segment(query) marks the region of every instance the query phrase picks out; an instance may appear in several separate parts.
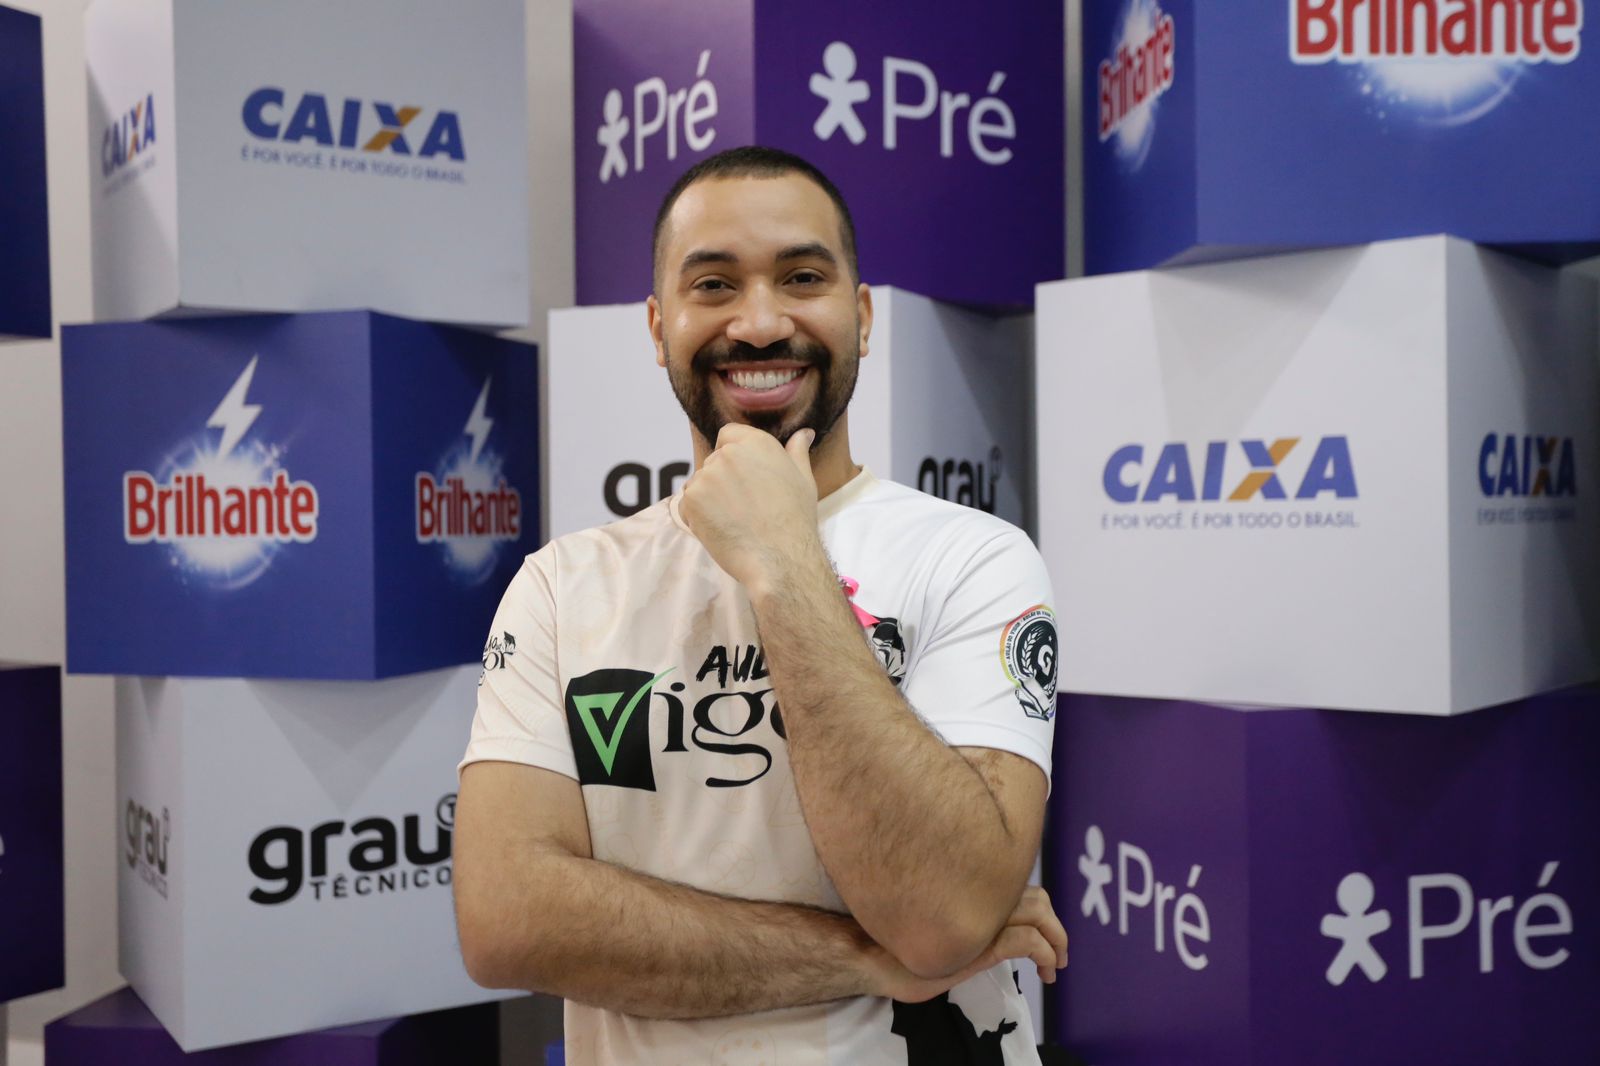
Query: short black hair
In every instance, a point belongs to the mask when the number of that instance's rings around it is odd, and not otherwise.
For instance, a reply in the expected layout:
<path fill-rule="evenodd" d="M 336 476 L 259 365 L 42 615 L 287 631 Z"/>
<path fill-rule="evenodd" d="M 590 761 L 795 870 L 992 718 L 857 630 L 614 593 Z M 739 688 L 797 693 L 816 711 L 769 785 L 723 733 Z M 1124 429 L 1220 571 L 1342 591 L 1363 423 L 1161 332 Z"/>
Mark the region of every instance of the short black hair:
<path fill-rule="evenodd" d="M 658 289 L 661 270 L 661 238 L 668 216 L 679 198 L 688 187 L 702 180 L 751 177 L 758 178 L 773 178 L 792 173 L 801 174 L 822 189 L 832 201 L 838 213 L 844 254 L 853 281 L 859 282 L 860 275 L 856 247 L 856 234 L 851 214 L 842 195 L 834 183 L 813 164 L 795 154 L 779 149 L 756 145 L 747 145 L 726 150 L 698 162 L 677 179 L 663 199 L 656 215 L 652 233 L 652 261 L 653 279 Z"/>

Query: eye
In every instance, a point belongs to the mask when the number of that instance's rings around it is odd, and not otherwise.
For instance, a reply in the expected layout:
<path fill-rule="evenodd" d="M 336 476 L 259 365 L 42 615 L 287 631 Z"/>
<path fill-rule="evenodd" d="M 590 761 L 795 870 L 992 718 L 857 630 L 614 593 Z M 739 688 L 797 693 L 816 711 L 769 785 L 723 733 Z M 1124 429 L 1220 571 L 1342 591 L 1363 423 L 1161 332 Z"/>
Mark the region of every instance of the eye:
<path fill-rule="evenodd" d="M 731 286 L 723 279 L 716 277 L 708 277 L 697 280 L 692 286 L 693 291 L 708 293 L 718 293 L 731 290 Z"/>
<path fill-rule="evenodd" d="M 826 281 L 825 276 L 813 269 L 800 269 L 790 276 L 790 282 L 805 285 L 820 285 Z"/>

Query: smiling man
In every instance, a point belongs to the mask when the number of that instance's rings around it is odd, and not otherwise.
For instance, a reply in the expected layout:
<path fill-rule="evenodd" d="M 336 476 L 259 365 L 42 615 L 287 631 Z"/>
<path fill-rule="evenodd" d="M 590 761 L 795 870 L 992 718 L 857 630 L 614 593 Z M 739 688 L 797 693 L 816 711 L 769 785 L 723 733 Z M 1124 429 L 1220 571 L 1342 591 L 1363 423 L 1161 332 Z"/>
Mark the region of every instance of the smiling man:
<path fill-rule="evenodd" d="M 995 518 L 876 478 L 851 459 L 847 408 L 872 328 L 871 290 L 859 281 L 852 221 L 836 188 L 810 164 L 786 153 L 755 147 L 728 151 L 694 166 L 668 193 L 657 219 L 648 330 L 691 428 L 696 470 L 681 493 L 626 520 L 559 539 L 530 556 L 504 596 L 491 636 L 516 652 L 487 659 L 458 798 L 455 889 L 461 944 L 469 972 L 483 984 L 565 996 L 568 1063 L 1036 1063 L 1035 1038 L 1008 959 L 1028 960 L 1047 981 L 1065 961 L 1066 937 L 1043 892 L 1025 886 L 1040 841 L 1048 783 L 1056 640 L 1044 565 L 1023 533 Z"/>

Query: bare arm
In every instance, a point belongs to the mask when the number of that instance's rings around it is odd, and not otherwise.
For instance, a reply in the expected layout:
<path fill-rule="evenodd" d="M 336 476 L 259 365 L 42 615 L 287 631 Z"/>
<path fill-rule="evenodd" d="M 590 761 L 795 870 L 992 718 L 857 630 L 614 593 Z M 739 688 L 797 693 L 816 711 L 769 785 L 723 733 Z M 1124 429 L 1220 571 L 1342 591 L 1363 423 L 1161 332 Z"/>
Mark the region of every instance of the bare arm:
<path fill-rule="evenodd" d="M 979 970 L 1006 958 L 1031 957 L 1042 970 L 1055 966 L 1056 954 L 1039 927 L 1059 928 L 1047 906 L 1022 915 L 963 973 L 932 982 L 915 978 L 847 916 L 804 906 L 732 899 L 662 881 L 591 858 L 582 797 L 576 781 L 550 771 L 510 763 L 480 762 L 464 768 L 457 808 L 454 879 L 458 929 L 468 972 L 480 984 L 547 992 L 593 1006 L 648 1017 L 684 1019 L 753 1012 L 862 995 L 883 995 L 909 1002 L 933 997 Z"/>
<path fill-rule="evenodd" d="M 787 726 L 789 755 L 807 824 L 819 855 L 841 896 L 863 927 L 917 973 L 932 977 L 966 967 L 1005 922 L 1021 895 L 1040 842 L 1047 782 L 1041 769 L 1022 757 L 994 750 L 951 748 L 914 714 L 872 654 L 838 589 L 837 579 L 818 545 L 814 556 L 801 560 L 754 603 L 767 661 Z"/>
<path fill-rule="evenodd" d="M 786 453 L 768 433 L 730 423 L 685 490 L 681 513 L 713 558 L 746 588 L 756 615 L 767 662 L 787 726 L 789 755 L 808 829 L 840 896 L 867 932 L 916 973 L 929 977 L 959 971 L 982 952 L 1016 907 L 1039 844 L 1047 782 L 1038 767 L 1014 754 L 954 750 L 920 720 L 883 673 L 847 607 L 818 534 L 806 431 L 791 436 Z"/>

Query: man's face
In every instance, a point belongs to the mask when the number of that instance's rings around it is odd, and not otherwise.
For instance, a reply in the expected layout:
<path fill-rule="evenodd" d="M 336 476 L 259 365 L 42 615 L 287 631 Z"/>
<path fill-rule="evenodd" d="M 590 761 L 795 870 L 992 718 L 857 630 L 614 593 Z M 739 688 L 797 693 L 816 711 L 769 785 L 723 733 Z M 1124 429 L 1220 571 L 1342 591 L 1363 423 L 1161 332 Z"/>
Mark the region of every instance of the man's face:
<path fill-rule="evenodd" d="M 843 248 L 839 216 L 828 194 L 804 176 L 793 174 L 776 177 L 701 180 L 684 191 L 673 207 L 663 234 L 657 291 L 650 319 L 660 364 L 667 368 L 674 392 L 694 427 L 713 446 L 723 425 L 736 421 L 769 431 L 783 441 L 800 428 L 814 428 L 819 444 L 848 405 L 870 327 L 870 295 L 853 281 Z"/>

